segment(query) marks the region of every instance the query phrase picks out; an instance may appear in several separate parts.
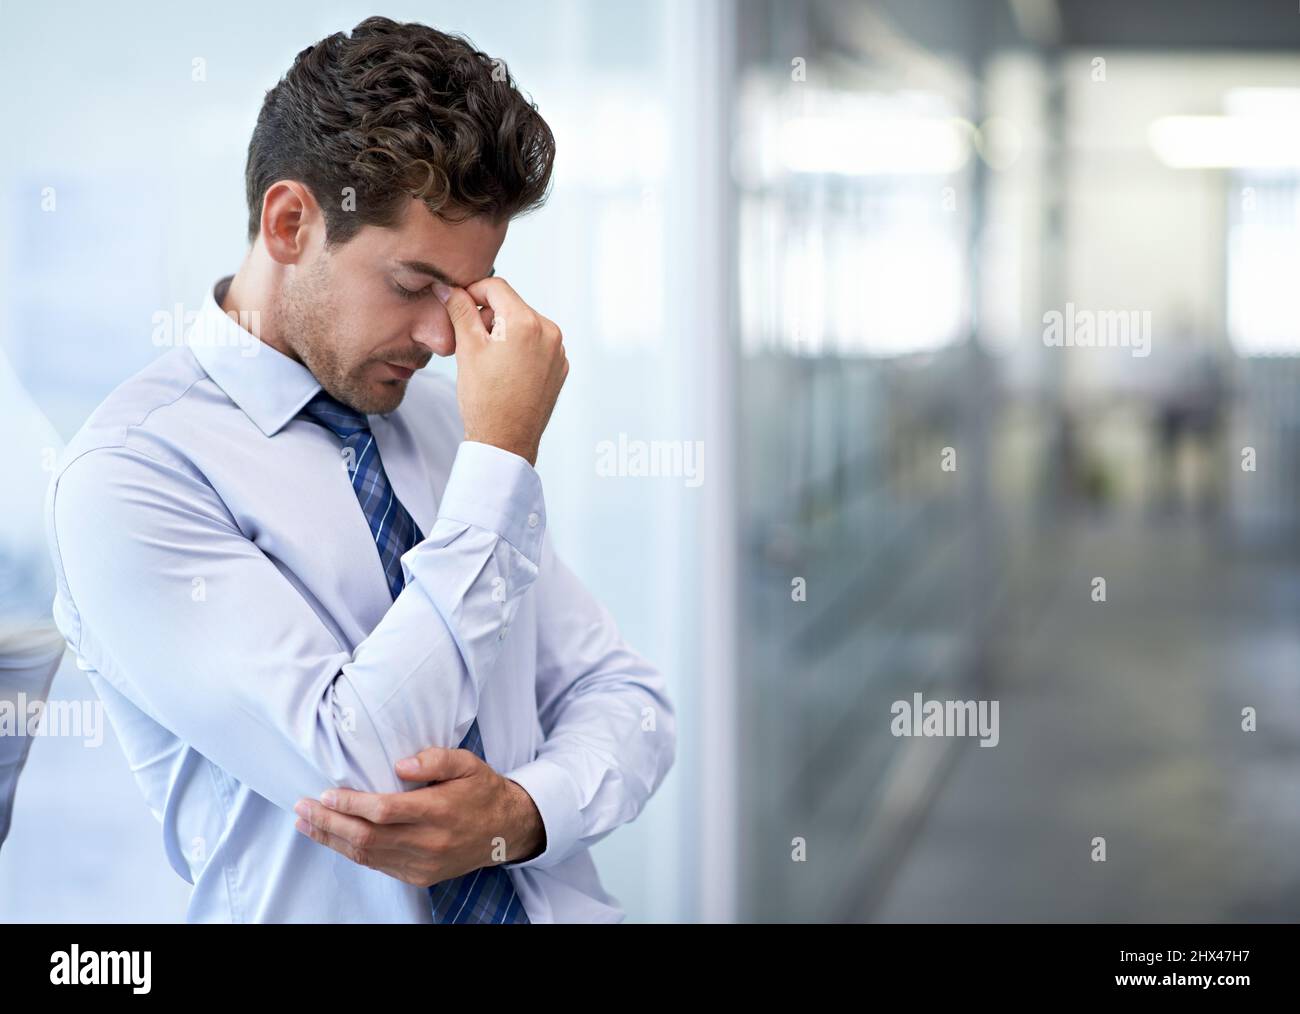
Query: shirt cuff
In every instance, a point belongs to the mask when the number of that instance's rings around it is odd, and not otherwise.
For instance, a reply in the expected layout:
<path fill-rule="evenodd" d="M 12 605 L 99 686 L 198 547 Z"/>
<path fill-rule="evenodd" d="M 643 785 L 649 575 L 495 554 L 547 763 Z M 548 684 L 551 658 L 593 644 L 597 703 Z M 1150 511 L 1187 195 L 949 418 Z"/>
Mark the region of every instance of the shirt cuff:
<path fill-rule="evenodd" d="M 521 868 L 553 866 L 567 858 L 580 836 L 582 819 L 579 794 L 571 777 L 561 766 L 546 758 L 538 758 L 506 774 L 505 777 L 519 784 L 531 797 L 541 817 L 546 837 L 546 846 L 540 854 L 526 861 L 505 863 L 499 865 Z"/>
<path fill-rule="evenodd" d="M 437 513 L 438 518 L 462 522 L 497 533 L 535 564 L 539 563 L 546 523 L 544 497 L 540 477 L 527 460 L 516 454 L 493 445 L 467 440 L 459 445 Z"/>

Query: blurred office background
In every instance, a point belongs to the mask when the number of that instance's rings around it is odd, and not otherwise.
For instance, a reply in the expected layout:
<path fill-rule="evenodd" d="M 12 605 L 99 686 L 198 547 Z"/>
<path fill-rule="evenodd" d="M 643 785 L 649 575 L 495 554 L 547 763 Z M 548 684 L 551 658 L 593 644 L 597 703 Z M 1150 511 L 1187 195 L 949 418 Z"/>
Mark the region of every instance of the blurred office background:
<path fill-rule="evenodd" d="M 573 368 L 539 458 L 556 546 L 669 678 L 679 714 L 678 763 L 642 817 L 595 848 L 604 881 L 636 920 L 1292 920 L 1300 916 L 1300 530 L 1300 318 L 1291 295 L 1300 272 L 1300 12 L 1290 0 L 555 0 L 539 2 L 388 3 L 380 13 L 460 31 L 506 62 L 558 134 L 556 185 L 548 207 L 513 226 L 497 271 L 564 328 Z M 155 314 L 189 310 L 243 255 L 242 159 L 261 97 L 304 45 L 377 11 L 359 3 L 232 3 L 211 11 L 159 3 L 13 5 L 0 46 L 0 114 L 12 140 L 0 162 L 0 349 L 16 393 L 0 406 L 29 478 L 113 387 L 157 355 Z M 165 864 L 157 830 L 109 733 L 99 748 L 65 736 L 35 739 L 0 858 L 0 920 L 179 919 L 188 887 Z M 3 619 L 35 627 L 49 597 L 40 532 L 18 494 L 5 513 Z M 892 704 L 923 698 L 998 701 L 999 743 L 891 735 Z M 623 439 L 700 447 L 699 475 L 609 476 L 598 465 L 598 445 Z M 1126 348 L 1056 347 L 1045 342 L 1051 312 L 1134 322 Z M 89 700 L 90 688 L 68 658 L 53 682 L 54 699 Z"/>

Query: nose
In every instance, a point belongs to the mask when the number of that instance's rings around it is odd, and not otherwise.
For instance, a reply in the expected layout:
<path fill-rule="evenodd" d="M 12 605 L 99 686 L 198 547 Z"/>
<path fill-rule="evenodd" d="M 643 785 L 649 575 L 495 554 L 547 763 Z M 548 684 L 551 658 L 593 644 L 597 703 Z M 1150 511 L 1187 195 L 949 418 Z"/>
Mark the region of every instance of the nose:
<path fill-rule="evenodd" d="M 455 341 L 454 328 L 444 307 L 439 302 L 435 307 L 431 307 L 429 313 L 423 315 L 411 332 L 412 340 L 426 347 L 435 355 L 445 357 L 455 353 Z"/>

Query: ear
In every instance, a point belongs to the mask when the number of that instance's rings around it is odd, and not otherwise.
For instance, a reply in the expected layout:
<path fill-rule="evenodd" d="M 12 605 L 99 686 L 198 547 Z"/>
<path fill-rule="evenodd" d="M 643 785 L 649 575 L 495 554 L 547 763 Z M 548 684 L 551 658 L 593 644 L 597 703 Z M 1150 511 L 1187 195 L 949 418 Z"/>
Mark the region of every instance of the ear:
<path fill-rule="evenodd" d="M 308 188 L 299 182 L 291 180 L 279 180 L 268 187 L 263 202 L 260 237 L 268 253 L 274 261 L 283 264 L 297 264 L 314 245 L 324 245 L 324 221 L 322 211 Z"/>

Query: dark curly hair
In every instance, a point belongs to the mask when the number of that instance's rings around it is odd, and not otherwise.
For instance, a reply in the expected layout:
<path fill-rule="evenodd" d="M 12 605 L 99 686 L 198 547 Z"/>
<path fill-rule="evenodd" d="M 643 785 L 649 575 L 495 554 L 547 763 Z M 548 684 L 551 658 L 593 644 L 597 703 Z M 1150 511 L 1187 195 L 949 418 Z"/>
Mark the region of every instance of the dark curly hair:
<path fill-rule="evenodd" d="M 424 25 L 371 16 L 356 26 L 349 35 L 337 32 L 299 53 L 289 71 L 266 95 L 249 146 L 245 177 L 251 242 L 259 233 L 263 198 L 274 181 L 292 179 L 307 185 L 323 210 L 328 244 L 346 243 L 364 224 L 393 225 L 410 197 L 422 200 L 430 211 L 452 221 L 480 215 L 499 222 L 534 209 L 545 202 L 555 154 L 554 136 L 534 104 L 519 92 L 504 63 L 488 57 L 463 36 L 446 34 Z M 345 210 L 348 196 L 355 199 L 355 210 Z"/>

